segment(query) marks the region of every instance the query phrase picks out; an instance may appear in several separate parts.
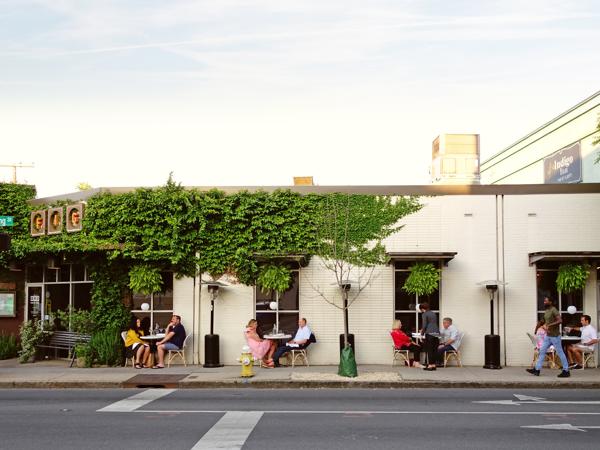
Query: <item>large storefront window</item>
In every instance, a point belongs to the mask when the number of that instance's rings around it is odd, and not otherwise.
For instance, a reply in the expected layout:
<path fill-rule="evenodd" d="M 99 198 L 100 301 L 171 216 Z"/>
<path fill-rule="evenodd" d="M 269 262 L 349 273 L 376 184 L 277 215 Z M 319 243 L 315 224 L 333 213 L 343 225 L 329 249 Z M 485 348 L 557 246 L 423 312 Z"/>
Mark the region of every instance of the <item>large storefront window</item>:
<path fill-rule="evenodd" d="M 439 287 L 434 293 L 424 296 L 419 296 L 415 294 L 409 294 L 402 289 L 403 286 L 410 273 L 409 267 L 417 261 L 397 261 L 394 263 L 395 279 L 395 297 L 394 318 L 402 321 L 402 327 L 404 331 L 408 333 L 417 332 L 421 326 L 421 320 L 419 312 L 416 308 L 416 305 L 427 302 L 430 306 L 430 310 L 436 313 L 439 321 L 439 308 L 440 304 L 439 297 Z M 434 261 L 433 264 L 438 264 Z"/>
<path fill-rule="evenodd" d="M 560 263 L 556 262 L 539 262 L 537 265 L 536 277 L 537 291 L 537 312 L 538 320 L 544 317 L 544 308 L 543 301 L 546 296 L 552 299 L 556 308 L 560 311 L 562 320 L 562 326 L 579 326 L 581 317 L 583 313 L 583 290 L 579 290 L 571 293 L 561 293 L 557 291 L 556 280 Z M 570 306 L 575 306 L 577 310 L 575 314 L 568 313 L 567 308 Z"/>
<path fill-rule="evenodd" d="M 143 320 L 149 321 L 150 328 L 158 328 L 162 329 L 166 328 L 173 314 L 173 272 L 161 272 L 163 284 L 162 291 L 150 295 L 146 295 L 138 293 L 133 293 L 133 304 L 132 313 L 137 317 Z M 149 308 L 146 312 L 141 308 L 144 303 L 149 304 Z"/>
<path fill-rule="evenodd" d="M 292 334 L 296 331 L 299 318 L 299 270 L 293 270 L 291 284 L 289 289 L 280 295 L 279 300 L 279 327 L 280 331 L 288 334 Z M 268 293 L 263 292 L 260 288 L 255 287 L 256 309 L 256 317 L 259 326 L 258 331 L 261 335 L 268 334 L 272 331 L 276 321 L 276 315 L 277 311 L 270 309 L 270 303 L 275 301 L 276 297 L 274 292 Z"/>
<path fill-rule="evenodd" d="M 77 264 L 64 264 L 54 268 L 39 266 L 28 266 L 26 275 L 27 285 L 27 320 L 36 319 L 50 322 L 58 329 L 70 329 L 70 323 L 57 323 L 55 312 L 59 310 L 67 311 L 71 308 L 85 310 L 91 310 L 91 290 L 93 282 L 89 277 L 85 266 Z"/>

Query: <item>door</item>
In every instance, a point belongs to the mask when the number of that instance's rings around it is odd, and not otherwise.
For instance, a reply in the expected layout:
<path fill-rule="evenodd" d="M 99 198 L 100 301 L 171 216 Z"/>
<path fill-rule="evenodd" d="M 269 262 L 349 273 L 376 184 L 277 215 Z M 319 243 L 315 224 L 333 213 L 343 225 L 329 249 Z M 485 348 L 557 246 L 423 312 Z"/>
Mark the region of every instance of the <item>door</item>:
<path fill-rule="evenodd" d="M 27 310 L 26 320 L 30 320 L 34 319 L 41 320 L 42 318 L 42 310 L 43 306 L 42 302 L 43 298 L 43 285 L 41 284 L 38 285 L 28 284 L 27 289 L 27 305 L 26 312 Z"/>

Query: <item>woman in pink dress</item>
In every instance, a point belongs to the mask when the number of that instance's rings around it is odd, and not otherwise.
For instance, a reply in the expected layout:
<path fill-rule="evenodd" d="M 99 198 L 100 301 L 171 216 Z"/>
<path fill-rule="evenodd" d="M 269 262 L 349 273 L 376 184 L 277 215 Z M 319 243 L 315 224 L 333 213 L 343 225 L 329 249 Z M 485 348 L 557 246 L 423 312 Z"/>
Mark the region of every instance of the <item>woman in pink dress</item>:
<path fill-rule="evenodd" d="M 273 341 L 261 339 L 256 330 L 257 328 L 257 320 L 251 319 L 248 323 L 245 333 L 248 346 L 249 346 L 254 358 L 261 359 L 264 367 L 274 368 L 274 364 L 272 356 L 276 348 L 275 342 Z"/>

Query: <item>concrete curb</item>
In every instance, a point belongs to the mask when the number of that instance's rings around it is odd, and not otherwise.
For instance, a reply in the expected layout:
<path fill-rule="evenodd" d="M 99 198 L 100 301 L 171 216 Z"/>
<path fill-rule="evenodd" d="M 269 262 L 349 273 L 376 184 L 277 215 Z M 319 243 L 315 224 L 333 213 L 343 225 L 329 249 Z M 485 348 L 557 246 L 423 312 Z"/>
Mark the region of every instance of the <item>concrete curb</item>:
<path fill-rule="evenodd" d="M 221 381 L 192 381 L 180 382 L 168 385 L 159 384 L 153 385 L 142 385 L 138 387 L 124 386 L 128 381 L 103 382 L 99 381 L 82 382 L 68 381 L 22 381 L 0 382 L 0 389 L 115 389 L 128 388 L 132 389 L 148 387 L 166 387 L 184 389 L 213 389 L 232 388 L 263 389 L 322 389 L 326 388 L 345 389 L 409 389 L 418 388 L 429 389 L 433 388 L 440 389 L 488 389 L 492 388 L 499 389 L 600 389 L 600 381 L 586 382 L 572 382 L 568 383 L 552 381 L 544 382 L 488 382 L 466 381 L 457 382 L 443 381 L 402 381 L 398 382 L 326 381 L 274 381 L 247 380 L 239 378 L 239 380 Z"/>

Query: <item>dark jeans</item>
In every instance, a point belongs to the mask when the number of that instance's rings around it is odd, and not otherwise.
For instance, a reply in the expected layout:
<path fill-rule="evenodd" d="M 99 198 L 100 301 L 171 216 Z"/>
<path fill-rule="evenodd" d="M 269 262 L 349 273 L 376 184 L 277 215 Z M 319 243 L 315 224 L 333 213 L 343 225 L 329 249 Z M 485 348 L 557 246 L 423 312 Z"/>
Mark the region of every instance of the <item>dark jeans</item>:
<path fill-rule="evenodd" d="M 412 352 L 414 356 L 414 361 L 420 363 L 420 360 L 421 346 L 411 343 L 411 344 L 403 346 L 398 349 L 403 350 L 408 350 Z"/>
<path fill-rule="evenodd" d="M 302 347 L 290 347 L 286 345 L 282 345 L 277 348 L 277 349 L 273 355 L 273 361 L 275 365 L 279 365 L 279 358 L 292 350 L 297 349 Z"/>
<path fill-rule="evenodd" d="M 423 349 L 427 354 L 427 363 L 430 365 L 434 365 L 436 362 L 436 358 L 437 350 L 439 343 L 439 338 L 431 335 L 427 334 L 425 338 L 425 342 L 423 348 Z"/>
<path fill-rule="evenodd" d="M 454 351 L 454 348 L 450 345 L 445 345 L 445 346 L 438 350 L 436 354 L 436 364 L 439 365 L 443 365 L 444 355 L 445 352 L 450 351 Z"/>

